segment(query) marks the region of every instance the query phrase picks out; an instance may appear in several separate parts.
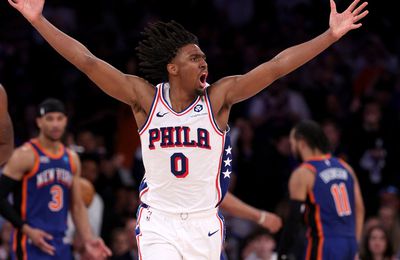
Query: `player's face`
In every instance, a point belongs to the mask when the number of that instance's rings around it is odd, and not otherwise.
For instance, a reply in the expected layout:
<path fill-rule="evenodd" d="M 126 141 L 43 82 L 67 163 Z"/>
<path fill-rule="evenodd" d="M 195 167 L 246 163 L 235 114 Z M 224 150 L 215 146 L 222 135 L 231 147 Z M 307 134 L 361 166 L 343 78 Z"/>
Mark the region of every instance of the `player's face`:
<path fill-rule="evenodd" d="M 290 143 L 292 155 L 297 159 L 301 159 L 301 157 L 299 147 L 299 143 L 295 138 L 294 134 L 294 130 L 292 130 L 290 134 Z"/>
<path fill-rule="evenodd" d="M 43 116 L 37 119 L 37 123 L 39 128 L 41 132 L 44 136 L 52 141 L 59 141 L 62 137 L 65 131 L 65 130 L 67 123 L 67 118 L 64 113 L 56 112 L 49 112 L 51 113 L 47 113 Z"/>
<path fill-rule="evenodd" d="M 185 87 L 192 89 L 200 93 L 204 92 L 204 90 L 207 86 L 206 81 L 208 74 L 208 67 L 205 54 L 201 50 L 197 45 L 193 44 L 189 44 L 181 48 L 180 48 L 176 56 L 171 63 L 174 68 L 171 72 L 179 77 Z"/>

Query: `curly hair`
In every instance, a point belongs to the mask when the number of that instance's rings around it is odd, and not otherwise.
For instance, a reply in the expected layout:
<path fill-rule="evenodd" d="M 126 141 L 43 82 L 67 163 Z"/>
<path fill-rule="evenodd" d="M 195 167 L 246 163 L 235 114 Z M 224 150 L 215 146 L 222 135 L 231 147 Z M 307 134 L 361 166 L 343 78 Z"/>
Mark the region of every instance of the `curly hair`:
<path fill-rule="evenodd" d="M 180 48 L 188 44 L 198 44 L 198 39 L 195 35 L 188 31 L 180 24 L 172 20 L 169 22 L 157 22 L 149 25 L 142 33 L 144 39 L 140 41 L 138 47 L 136 48 L 139 61 L 139 68 L 144 75 L 144 78 L 153 84 L 166 81 L 168 80 L 167 64 L 175 57 Z"/>

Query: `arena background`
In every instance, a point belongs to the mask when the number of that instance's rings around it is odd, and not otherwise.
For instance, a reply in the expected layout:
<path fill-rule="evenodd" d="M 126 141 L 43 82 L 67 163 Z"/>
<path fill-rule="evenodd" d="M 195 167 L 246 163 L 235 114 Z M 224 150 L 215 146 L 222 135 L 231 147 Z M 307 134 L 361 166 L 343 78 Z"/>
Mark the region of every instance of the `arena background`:
<path fill-rule="evenodd" d="M 287 196 L 287 179 L 297 163 L 290 154 L 288 135 L 290 127 L 301 119 L 310 118 L 322 123 L 332 143 L 333 153 L 347 160 L 356 170 L 366 204 L 367 220 L 380 220 L 389 231 L 391 242 L 397 255 L 400 249 L 400 223 L 397 217 L 400 173 L 397 158 L 399 151 L 400 73 L 399 61 L 400 49 L 399 19 L 395 9 L 386 1 L 370 0 L 368 8 L 370 13 L 363 21 L 363 27 L 347 35 L 314 60 L 274 84 L 255 97 L 235 106 L 230 117 L 235 153 L 235 177 L 230 189 L 240 198 L 253 206 L 284 215 Z M 38 133 L 35 125 L 36 105 L 47 97 L 56 97 L 67 104 L 70 119 L 65 142 L 81 153 L 84 176 L 93 182 L 104 204 L 101 235 L 117 254 L 134 253 L 134 242 L 129 223 L 133 222 L 137 205 L 137 185 L 143 173 L 136 126 L 129 107 L 104 94 L 80 72 L 62 58 L 38 35 L 30 24 L 4 0 L 0 4 L 0 80 L 9 94 L 9 107 L 14 126 L 16 145 L 20 145 Z M 209 84 L 226 75 L 240 74 L 271 58 L 285 48 L 312 38 L 328 28 L 329 0 L 287 0 L 283 1 L 243 0 L 199 0 L 177 1 L 134 0 L 104 1 L 51 0 L 46 2 L 44 15 L 61 29 L 86 45 L 93 53 L 126 73 L 138 74 L 135 50 L 141 31 L 148 22 L 175 19 L 198 36 L 209 65 Z M 248 253 L 249 240 L 259 233 L 256 225 L 227 216 L 227 235 L 226 253 L 230 259 L 240 259 Z M 268 238 L 265 246 L 273 250 L 274 241 L 279 242 L 279 233 L 272 236 L 260 230 Z M 351 1 L 337 0 L 338 11 L 342 11 Z M 131 243 L 123 244 L 124 238 Z M 6 244 L 3 236 L 2 247 Z"/>

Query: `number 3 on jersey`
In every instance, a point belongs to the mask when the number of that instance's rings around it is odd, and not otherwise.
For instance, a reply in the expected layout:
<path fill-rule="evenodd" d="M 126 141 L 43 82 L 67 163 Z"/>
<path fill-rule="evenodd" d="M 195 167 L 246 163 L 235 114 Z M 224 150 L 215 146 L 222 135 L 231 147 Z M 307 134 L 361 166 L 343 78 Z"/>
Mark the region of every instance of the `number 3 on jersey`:
<path fill-rule="evenodd" d="M 49 209 L 54 212 L 60 211 L 63 207 L 63 190 L 61 186 L 59 185 L 55 185 L 50 188 L 50 193 L 52 197 L 52 199 L 48 204 Z"/>
<path fill-rule="evenodd" d="M 184 178 L 188 175 L 189 171 L 188 168 L 189 164 L 188 159 L 184 154 L 180 153 L 174 153 L 171 157 L 171 172 L 178 178 Z"/>
<path fill-rule="evenodd" d="M 336 184 L 336 183 L 332 185 L 330 190 L 333 197 L 337 212 L 339 216 L 348 216 L 352 214 L 352 213 L 349 201 L 347 189 L 344 183 L 342 182 L 338 184 Z"/>

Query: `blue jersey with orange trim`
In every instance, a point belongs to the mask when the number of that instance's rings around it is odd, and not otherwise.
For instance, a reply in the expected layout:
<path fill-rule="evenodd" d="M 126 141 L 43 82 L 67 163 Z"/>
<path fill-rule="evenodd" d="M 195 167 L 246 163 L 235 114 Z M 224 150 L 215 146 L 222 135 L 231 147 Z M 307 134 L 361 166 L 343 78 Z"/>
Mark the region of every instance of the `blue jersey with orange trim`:
<path fill-rule="evenodd" d="M 308 234 L 309 238 L 315 239 L 322 239 L 325 237 L 355 237 L 355 209 L 354 180 L 352 174 L 349 172 L 348 167 L 344 162 L 337 158 L 327 155 L 320 158 L 313 159 L 303 163 L 301 167 L 305 167 L 311 170 L 315 173 L 315 182 L 312 191 L 309 191 L 307 197 L 307 205 L 305 217 L 309 228 Z"/>
<path fill-rule="evenodd" d="M 72 180 L 73 180 L 73 163 L 69 149 L 62 146 L 59 153 L 54 155 L 47 152 L 42 148 L 37 140 L 32 140 L 26 144 L 31 146 L 35 154 L 35 165 L 31 172 L 25 174 L 22 180 L 22 192 L 20 209 L 22 218 L 32 227 L 39 228 L 55 236 L 63 236 L 67 228 L 67 216 L 70 205 Z"/>

